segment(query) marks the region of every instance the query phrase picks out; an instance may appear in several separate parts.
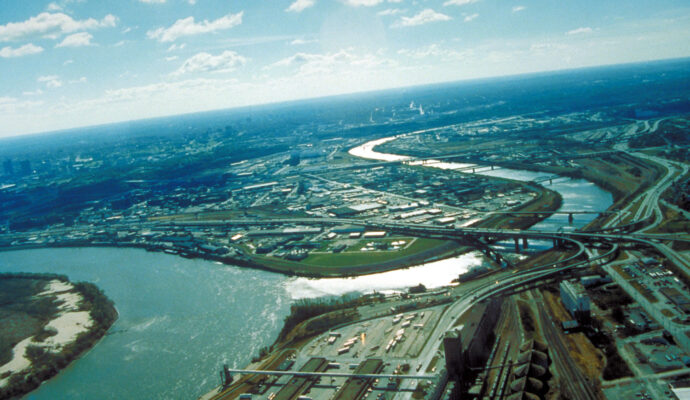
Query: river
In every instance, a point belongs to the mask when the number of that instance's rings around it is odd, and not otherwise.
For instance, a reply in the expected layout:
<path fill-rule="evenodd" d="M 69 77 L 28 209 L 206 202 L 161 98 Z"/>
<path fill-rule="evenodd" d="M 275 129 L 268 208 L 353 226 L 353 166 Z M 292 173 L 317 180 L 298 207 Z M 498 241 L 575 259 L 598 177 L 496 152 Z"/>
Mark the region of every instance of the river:
<path fill-rule="evenodd" d="M 73 281 L 85 280 L 95 283 L 114 301 L 120 315 L 108 335 L 89 352 L 58 375 L 27 396 L 28 399 L 118 399 L 195 398 L 219 383 L 218 372 L 224 360 L 236 367 L 243 367 L 261 347 L 272 342 L 282 326 L 282 318 L 288 312 L 290 300 L 285 287 L 285 276 L 262 271 L 217 265 L 207 261 L 187 259 L 162 253 L 152 253 L 137 249 L 93 248 L 70 248 L 66 249 L 43 249 L 0 253 L 0 270 L 16 272 L 53 272 L 65 274 Z"/>
<path fill-rule="evenodd" d="M 544 182 L 545 187 L 559 193 L 562 198 L 562 204 L 559 210 L 600 212 L 607 209 L 614 202 L 611 193 L 605 191 L 589 181 L 582 179 L 572 179 L 564 177 L 553 179 L 551 183 Z M 500 168 L 491 169 L 490 167 L 468 163 L 440 162 L 427 159 L 426 166 L 445 170 L 464 169 L 471 167 L 475 167 L 476 174 L 511 179 L 525 182 L 553 174 L 541 172 Z M 559 229 L 570 231 L 583 227 L 596 218 L 598 214 L 575 214 L 571 224 L 566 214 L 554 214 L 531 227 L 531 229 L 555 231 Z M 411 165 L 423 165 L 417 161 L 405 161 L 410 157 L 393 154 L 381 153 L 374 150 L 377 145 L 384 144 L 404 135 L 400 135 L 371 141 L 350 150 L 349 154 L 362 158 L 383 161 L 403 161 Z M 539 249 L 549 246 L 549 242 L 539 241 L 535 243 Z"/>
<path fill-rule="evenodd" d="M 62 398 L 79 399 L 141 399 L 196 398 L 219 385 L 218 373 L 223 363 L 239 368 L 244 367 L 262 346 L 271 344 L 275 339 L 294 299 L 359 292 L 384 291 L 400 289 L 421 283 L 430 288 L 446 285 L 460 274 L 485 262 L 479 253 L 473 252 L 411 268 L 354 278 L 311 279 L 290 277 L 265 271 L 217 264 L 211 261 L 188 259 L 163 253 L 153 253 L 138 249 L 116 248 L 49 248 L 0 253 L 0 272 L 51 272 L 65 274 L 73 281 L 88 281 L 96 284 L 114 301 L 120 315 L 108 334 L 90 351 L 25 398 L 41 400 Z"/>
<path fill-rule="evenodd" d="M 225 361 L 232 367 L 244 367 L 260 348 L 273 342 L 294 299 L 357 292 L 383 291 L 402 288 L 422 283 L 429 288 L 446 285 L 459 274 L 484 262 L 481 256 L 476 252 L 407 269 L 354 278 L 313 279 L 288 277 L 264 271 L 223 265 L 203 260 L 188 259 L 162 253 L 152 253 L 137 249 L 113 248 L 64 248 L 29 250 L 0 253 L 0 272 L 51 272 L 65 274 L 73 281 L 83 280 L 95 283 L 114 301 L 120 315 L 107 336 L 90 351 L 25 398 L 38 400 L 59 398 L 82 399 L 138 399 L 195 398 L 217 386 L 219 370 Z M 549 187 L 563 195 L 563 209 L 605 210 L 611 203 L 611 195 L 587 181 L 558 179 Z M 574 224 L 570 226 L 566 216 L 555 215 L 537 225 L 540 229 L 576 228 L 593 219 L 594 215 L 577 216 Z M 544 173 L 500 169 L 481 173 L 521 180 L 529 180 Z M 373 152 L 374 145 L 391 139 L 387 138 L 360 146 L 371 159 L 382 153 Z M 442 163 L 436 167 L 451 169 L 468 164 Z M 404 156 L 382 155 L 389 158 Z"/>

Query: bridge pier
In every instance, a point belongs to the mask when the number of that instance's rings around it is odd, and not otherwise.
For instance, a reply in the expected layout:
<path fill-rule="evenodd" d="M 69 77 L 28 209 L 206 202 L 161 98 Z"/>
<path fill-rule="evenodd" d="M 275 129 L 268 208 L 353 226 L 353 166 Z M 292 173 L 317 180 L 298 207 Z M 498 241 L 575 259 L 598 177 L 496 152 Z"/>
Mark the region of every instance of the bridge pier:
<path fill-rule="evenodd" d="M 491 170 L 494 170 L 494 165 L 491 165 L 490 169 L 491 167 Z"/>
<path fill-rule="evenodd" d="M 475 168 L 472 168 L 472 172 L 474 175 L 475 171 Z"/>
<path fill-rule="evenodd" d="M 233 382 L 233 378 L 230 372 L 227 364 L 223 364 L 223 369 L 220 373 L 221 381 L 224 388 L 228 386 Z"/>
<path fill-rule="evenodd" d="M 571 224 L 573 223 L 574 219 L 573 213 L 571 213 L 568 216 L 568 220 L 570 225 Z"/>
<path fill-rule="evenodd" d="M 475 248 L 482 252 L 485 256 L 493 261 L 502 268 L 513 267 L 512 263 L 501 255 L 500 252 L 493 249 L 482 239 L 475 239 L 469 238 L 469 243 L 475 246 Z"/>
<path fill-rule="evenodd" d="M 523 237 L 523 249 L 528 249 L 528 241 L 527 237 Z"/>
<path fill-rule="evenodd" d="M 519 238 L 514 238 L 515 247 L 515 251 L 516 253 L 520 253 Z"/>
<path fill-rule="evenodd" d="M 552 185 L 552 183 L 553 179 L 551 178 L 549 178 L 549 184 Z"/>

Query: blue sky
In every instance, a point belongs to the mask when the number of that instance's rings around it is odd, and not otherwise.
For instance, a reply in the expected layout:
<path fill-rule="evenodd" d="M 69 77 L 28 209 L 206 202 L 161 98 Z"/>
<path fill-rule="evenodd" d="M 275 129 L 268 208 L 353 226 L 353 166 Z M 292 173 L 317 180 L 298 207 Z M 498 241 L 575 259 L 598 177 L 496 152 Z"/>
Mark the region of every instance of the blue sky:
<path fill-rule="evenodd" d="M 117 1 L 71 0 L 41 1 L 0 0 L 0 137 L 136 119 L 319 96 L 491 76 L 690 56 L 690 4 L 685 0 L 557 0 L 123 0 Z"/>

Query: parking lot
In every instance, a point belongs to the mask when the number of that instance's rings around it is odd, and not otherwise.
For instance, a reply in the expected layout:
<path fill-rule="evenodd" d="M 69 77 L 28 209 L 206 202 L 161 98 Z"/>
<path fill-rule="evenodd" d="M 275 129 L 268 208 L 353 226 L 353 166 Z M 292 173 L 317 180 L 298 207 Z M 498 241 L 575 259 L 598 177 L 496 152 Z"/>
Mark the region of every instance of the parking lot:
<path fill-rule="evenodd" d="M 687 289 L 683 283 L 670 271 L 666 269 L 658 263 L 649 261 L 647 263 L 640 261 L 621 267 L 622 275 L 649 301 L 654 304 L 665 317 L 675 320 L 678 322 L 689 320 L 690 310 L 690 299 L 687 295 Z"/>
<path fill-rule="evenodd" d="M 420 351 L 426 342 L 426 338 L 431 334 L 440 316 L 441 307 L 437 307 L 424 310 L 398 314 L 349 326 L 320 335 L 307 349 L 307 354 L 311 356 L 319 355 L 338 360 L 353 361 L 368 357 L 382 357 L 386 359 L 397 359 L 414 358 L 418 356 Z"/>

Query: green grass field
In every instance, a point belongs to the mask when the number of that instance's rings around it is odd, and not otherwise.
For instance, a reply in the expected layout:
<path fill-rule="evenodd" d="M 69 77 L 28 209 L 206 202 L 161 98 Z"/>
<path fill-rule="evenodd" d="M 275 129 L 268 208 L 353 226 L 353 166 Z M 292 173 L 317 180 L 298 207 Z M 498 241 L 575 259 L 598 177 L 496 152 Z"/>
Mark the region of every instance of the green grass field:
<path fill-rule="evenodd" d="M 353 251 L 362 247 L 367 243 L 374 240 L 364 240 L 341 253 L 333 254 L 335 253 L 312 254 L 301 262 L 304 264 L 318 266 L 331 267 L 356 266 L 394 260 L 398 258 L 406 257 L 421 251 L 428 250 L 441 245 L 445 243 L 445 241 L 433 239 L 419 238 L 406 248 L 395 251 L 373 251 L 369 252 Z M 390 242 L 400 239 L 387 239 Z M 409 238 L 400 238 L 403 240 L 409 240 Z"/>
<path fill-rule="evenodd" d="M 420 253 L 437 249 L 444 251 L 449 251 L 441 247 L 448 247 L 451 242 L 433 239 L 419 238 L 406 248 L 398 251 L 331 253 L 312 254 L 304 260 L 298 262 L 272 257 L 253 255 L 253 261 L 273 270 L 289 273 L 293 273 L 317 276 L 342 276 L 366 274 L 393 269 L 389 266 L 381 268 L 378 264 L 389 263 L 394 263 L 399 260 L 401 265 L 396 268 L 404 267 L 407 259 Z"/>

